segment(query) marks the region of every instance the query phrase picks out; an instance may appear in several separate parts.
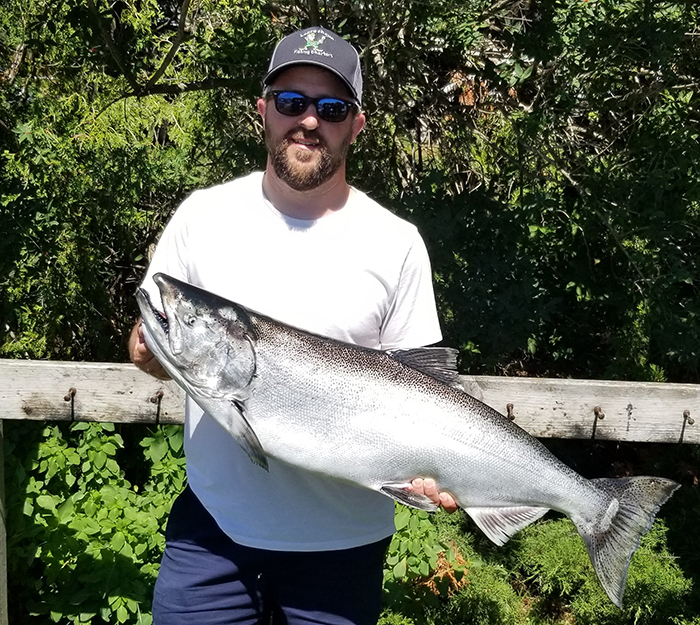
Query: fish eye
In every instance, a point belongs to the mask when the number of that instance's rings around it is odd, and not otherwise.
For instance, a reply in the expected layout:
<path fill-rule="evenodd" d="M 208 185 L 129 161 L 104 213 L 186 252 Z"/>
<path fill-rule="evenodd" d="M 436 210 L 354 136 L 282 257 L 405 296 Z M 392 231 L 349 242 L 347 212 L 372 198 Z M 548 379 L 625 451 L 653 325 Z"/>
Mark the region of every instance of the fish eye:
<path fill-rule="evenodd" d="M 196 321 L 196 316 L 194 315 L 188 315 L 185 319 L 185 324 L 189 326 L 189 327 L 193 327 L 195 325 Z"/>

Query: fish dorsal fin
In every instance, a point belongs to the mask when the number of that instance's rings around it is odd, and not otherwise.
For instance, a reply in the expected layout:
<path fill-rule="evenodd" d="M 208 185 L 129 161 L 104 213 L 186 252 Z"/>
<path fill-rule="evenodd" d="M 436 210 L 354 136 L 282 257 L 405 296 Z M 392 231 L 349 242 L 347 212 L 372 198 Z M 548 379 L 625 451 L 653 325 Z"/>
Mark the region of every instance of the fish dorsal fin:
<path fill-rule="evenodd" d="M 549 509 L 543 507 L 510 506 L 506 507 L 469 507 L 464 509 L 487 537 L 497 545 L 502 546 L 517 532 L 543 516 Z"/>
<path fill-rule="evenodd" d="M 456 386 L 458 382 L 457 357 L 459 353 L 457 349 L 446 347 L 421 347 L 419 348 L 387 350 L 389 355 L 398 361 L 446 384 Z"/>
<path fill-rule="evenodd" d="M 385 483 L 380 487 L 380 492 L 407 506 L 430 512 L 435 512 L 438 507 L 431 499 L 424 495 L 412 491 L 410 483 Z"/>

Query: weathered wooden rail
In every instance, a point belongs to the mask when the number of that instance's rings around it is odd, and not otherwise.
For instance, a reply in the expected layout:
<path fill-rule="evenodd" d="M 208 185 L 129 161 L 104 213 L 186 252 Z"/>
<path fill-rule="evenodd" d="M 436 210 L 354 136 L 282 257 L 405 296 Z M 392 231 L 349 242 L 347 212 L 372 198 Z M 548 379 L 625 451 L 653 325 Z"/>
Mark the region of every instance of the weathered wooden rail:
<path fill-rule="evenodd" d="M 700 426 L 693 421 L 700 416 L 700 385 L 632 382 L 476 376 L 461 376 L 465 390 L 505 415 L 511 414 L 516 423 L 534 436 L 563 438 L 676 443 L 700 443 Z M 0 360 L 0 420 L 85 421 L 124 423 L 182 423 L 184 419 L 184 394 L 174 382 L 161 382 L 144 374 L 130 364 Z"/>
<path fill-rule="evenodd" d="M 532 435 L 539 437 L 700 444 L 700 424 L 694 423 L 700 414 L 700 385 L 476 376 L 462 376 L 462 382 L 465 390 L 513 420 Z M 182 423 L 184 419 L 184 393 L 175 383 L 158 381 L 142 373 L 130 364 L 0 360 L 0 625 L 8 625 L 7 596 L 6 540 L 2 443 L 2 420 L 81 421 L 124 423 Z"/>

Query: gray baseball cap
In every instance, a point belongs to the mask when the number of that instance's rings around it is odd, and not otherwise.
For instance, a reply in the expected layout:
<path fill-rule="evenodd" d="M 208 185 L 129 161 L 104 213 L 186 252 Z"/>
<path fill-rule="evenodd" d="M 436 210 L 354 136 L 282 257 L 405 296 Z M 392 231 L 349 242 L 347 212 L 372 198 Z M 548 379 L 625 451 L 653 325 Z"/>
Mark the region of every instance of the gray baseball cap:
<path fill-rule="evenodd" d="M 327 69 L 337 75 L 346 84 L 358 105 L 361 105 L 362 95 L 362 79 L 359 55 L 353 46 L 337 34 L 321 27 L 310 27 L 293 33 L 283 38 L 277 45 L 272 55 L 268 71 L 263 80 L 263 85 L 267 86 L 284 70 L 295 65 L 305 64 L 318 66 Z"/>

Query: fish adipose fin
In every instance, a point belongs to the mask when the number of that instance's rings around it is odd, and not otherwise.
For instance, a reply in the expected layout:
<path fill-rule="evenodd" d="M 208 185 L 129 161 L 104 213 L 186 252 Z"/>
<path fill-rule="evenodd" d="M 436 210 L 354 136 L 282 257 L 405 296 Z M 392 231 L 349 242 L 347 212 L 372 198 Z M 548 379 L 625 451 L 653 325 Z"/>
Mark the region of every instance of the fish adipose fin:
<path fill-rule="evenodd" d="M 513 535 L 546 514 L 549 509 L 541 507 L 509 506 L 507 507 L 469 507 L 464 509 L 467 513 L 490 540 L 500 546 L 504 545 Z"/>
<path fill-rule="evenodd" d="M 459 352 L 457 349 L 444 347 L 422 347 L 421 348 L 386 350 L 389 355 L 400 362 L 440 381 L 451 386 L 458 385 L 457 357 Z"/>
<path fill-rule="evenodd" d="M 269 472 L 268 461 L 262 446 L 257 436 L 245 417 L 245 405 L 240 400 L 232 400 L 230 404 L 232 408 L 228 421 L 228 427 L 238 443 L 247 454 L 252 462 Z"/>
<path fill-rule="evenodd" d="M 428 497 L 410 490 L 411 486 L 410 483 L 386 483 L 380 488 L 380 492 L 407 506 L 430 512 L 435 512 L 439 507 Z"/>
<path fill-rule="evenodd" d="M 602 586 L 613 603 L 621 608 L 629 564 L 632 556 L 640 544 L 641 538 L 651 527 L 659 509 L 680 485 L 674 481 L 661 478 L 639 476 L 630 478 L 614 479 L 595 479 L 590 482 L 612 496 L 607 510 L 602 510 L 592 522 L 587 522 L 571 517 L 585 543 L 594 568 Z"/>

